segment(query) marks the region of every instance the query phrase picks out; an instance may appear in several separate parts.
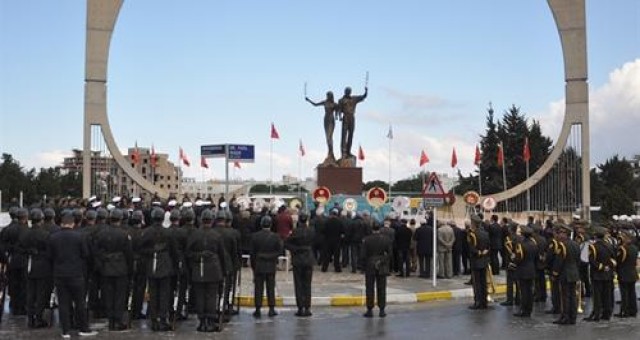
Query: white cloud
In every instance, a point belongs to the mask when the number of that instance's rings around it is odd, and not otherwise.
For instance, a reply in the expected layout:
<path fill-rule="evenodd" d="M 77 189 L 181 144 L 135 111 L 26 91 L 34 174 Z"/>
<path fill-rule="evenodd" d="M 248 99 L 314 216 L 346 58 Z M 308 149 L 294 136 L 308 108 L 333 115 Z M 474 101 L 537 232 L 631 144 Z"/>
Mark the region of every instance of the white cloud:
<path fill-rule="evenodd" d="M 627 157 L 640 153 L 640 148 L 637 142 L 637 134 L 640 130 L 640 58 L 625 64 L 611 72 L 607 82 L 603 85 L 590 90 L 590 109 L 591 157 L 592 166 L 603 162 L 608 158 L 616 154 Z M 554 139 L 558 137 L 561 128 L 564 115 L 564 99 L 549 104 L 547 110 L 538 115 L 544 133 Z"/>
<path fill-rule="evenodd" d="M 36 170 L 43 168 L 53 167 L 62 165 L 62 163 L 65 157 L 71 157 L 71 151 L 65 150 L 52 150 L 50 151 L 45 151 L 39 152 L 32 156 L 24 160 L 24 162 L 20 161 L 22 166 L 27 169 L 36 168 Z"/>

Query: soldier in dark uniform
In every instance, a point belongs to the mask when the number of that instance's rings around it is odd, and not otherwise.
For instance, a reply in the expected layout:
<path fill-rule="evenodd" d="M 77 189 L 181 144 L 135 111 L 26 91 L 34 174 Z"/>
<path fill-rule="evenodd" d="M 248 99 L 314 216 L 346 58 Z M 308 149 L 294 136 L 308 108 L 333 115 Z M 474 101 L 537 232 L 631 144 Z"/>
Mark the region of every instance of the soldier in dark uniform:
<path fill-rule="evenodd" d="M 224 279 L 226 256 L 222 239 L 219 233 L 213 231 L 211 227 L 213 218 L 213 213 L 208 209 L 202 211 L 200 228 L 192 232 L 188 239 L 185 253 L 190 263 L 189 268 L 195 294 L 194 299 L 199 320 L 197 331 L 202 332 L 211 332 L 221 329 L 215 326 L 214 320 L 222 311 L 217 309 L 219 289 L 220 284 Z"/>
<path fill-rule="evenodd" d="M 73 230 L 74 226 L 74 216 L 72 211 L 66 210 L 61 213 L 61 230 L 51 235 L 49 239 L 49 256 L 52 264 L 53 276 L 59 302 L 59 315 L 63 338 L 70 339 L 71 318 L 70 311 L 73 303 L 75 314 L 75 324 L 80 330 L 79 335 L 84 337 L 98 334 L 90 329 L 87 320 L 85 297 L 85 272 L 86 262 L 90 255 L 86 243 L 86 238 L 81 234 Z"/>
<path fill-rule="evenodd" d="M 56 213 L 54 209 L 49 207 L 50 208 L 45 208 L 43 212 L 44 214 L 44 223 L 43 227 L 51 234 L 57 231 L 59 231 L 60 228 L 55 222 Z"/>
<path fill-rule="evenodd" d="M 227 308 L 224 312 L 229 315 L 235 315 L 239 313 L 234 308 L 234 303 L 232 293 L 236 288 L 238 272 L 241 268 L 241 250 L 240 246 L 241 242 L 241 235 L 239 231 L 233 228 L 233 213 L 229 210 L 225 210 L 224 229 L 218 230 L 223 232 L 223 240 L 232 264 L 231 268 L 227 268 L 229 273 L 225 278 L 225 288 L 223 296 L 225 304 Z"/>
<path fill-rule="evenodd" d="M 95 263 L 95 240 L 97 235 L 100 231 L 108 228 L 107 220 L 110 212 L 103 208 L 98 208 L 96 211 L 96 223 L 81 230 L 84 233 L 85 241 L 89 250 L 92 255 L 87 261 L 87 271 L 88 303 L 89 310 L 92 312 L 94 318 L 102 318 L 104 313 L 104 304 L 103 293 L 101 290 L 101 279 L 102 277 Z"/>
<path fill-rule="evenodd" d="M 275 309 L 275 278 L 278 259 L 283 250 L 283 245 L 279 236 L 271 231 L 272 221 L 271 217 L 265 216 L 261 221 L 262 230 L 255 233 L 253 236 L 251 248 L 251 265 L 253 270 L 255 287 L 254 292 L 255 311 L 252 315 L 256 318 L 261 317 L 261 309 L 265 283 L 266 283 L 267 297 L 269 308 L 268 316 L 272 317 L 278 315 Z"/>
<path fill-rule="evenodd" d="M 504 260 L 507 264 L 506 273 L 506 294 L 507 300 L 501 303 L 502 306 L 511 306 L 520 304 L 520 292 L 515 275 L 516 264 L 512 259 L 512 254 L 515 259 L 515 246 L 521 241 L 517 231 L 518 227 L 516 223 L 510 222 L 508 225 L 507 235 L 505 239 L 505 243 L 504 248 L 506 252 Z"/>
<path fill-rule="evenodd" d="M 31 211 L 30 215 L 32 226 L 27 232 L 23 233 L 21 243 L 23 244 L 27 258 L 27 304 L 28 326 L 31 328 L 40 328 L 47 327 L 48 323 L 43 318 L 43 312 L 50 300 L 51 286 L 51 266 L 48 252 L 49 232 L 44 228 L 43 221 L 44 214 L 40 209 L 36 208 Z"/>
<path fill-rule="evenodd" d="M 172 328 L 167 322 L 169 302 L 172 297 L 170 289 L 170 278 L 173 274 L 176 267 L 177 254 L 174 242 L 169 230 L 161 226 L 164 219 L 164 211 L 160 208 L 154 208 L 151 213 L 152 226 L 144 229 L 141 236 L 140 243 L 140 254 L 146 257 L 148 285 L 149 287 L 149 301 L 148 305 L 149 315 L 151 319 L 153 331 L 168 331 Z"/>
<path fill-rule="evenodd" d="M 637 313 L 636 283 L 638 279 L 638 274 L 636 268 L 636 264 L 638 253 L 638 249 L 634 243 L 633 237 L 626 231 L 622 231 L 619 233 L 621 244 L 616 255 L 618 280 L 621 298 L 621 302 L 620 313 L 613 315 L 620 318 L 630 317 L 636 317 Z"/>
<path fill-rule="evenodd" d="M 589 263 L 587 262 L 579 261 L 580 282 L 584 285 L 580 288 L 584 297 L 590 297 L 592 288 L 591 287 L 591 282 L 589 274 Z M 575 240 L 578 245 L 582 247 L 588 247 L 588 243 L 590 240 L 590 236 L 586 233 L 585 226 L 587 222 L 581 221 L 575 224 Z"/>
<path fill-rule="evenodd" d="M 533 307 L 533 283 L 536 276 L 536 261 L 538 257 L 539 250 L 533 235 L 534 231 L 529 227 L 525 226 L 521 226 L 521 230 L 523 239 L 516 244 L 513 260 L 516 265 L 515 275 L 519 283 L 521 298 L 520 311 L 513 316 L 521 317 L 530 317 Z"/>
<path fill-rule="evenodd" d="M 470 268 L 472 272 L 472 280 L 474 295 L 474 304 L 468 307 L 470 310 L 487 309 L 487 269 L 490 259 L 489 253 L 490 249 L 490 241 L 488 233 L 481 227 L 482 219 L 479 215 L 472 215 L 471 220 L 470 228 L 467 234 L 467 241 L 469 249 L 470 261 Z"/>
<path fill-rule="evenodd" d="M 184 256 L 184 248 L 186 241 L 184 236 L 180 227 L 181 217 L 181 213 L 179 209 L 174 207 L 171 211 L 169 216 L 170 226 L 168 227 L 169 233 L 172 238 L 176 248 L 177 257 L 175 260 L 177 264 L 176 270 L 173 273 L 170 278 L 170 294 L 169 305 L 168 307 L 171 320 L 173 321 L 178 318 L 178 314 L 174 308 L 175 299 L 173 297 L 178 295 L 177 291 L 179 288 L 178 284 L 179 276 L 181 276 L 184 266 L 185 261 Z"/>
<path fill-rule="evenodd" d="M 577 308 L 576 293 L 576 282 L 579 281 L 579 273 L 578 264 L 580 261 L 580 249 L 578 244 L 570 238 L 571 228 L 563 224 L 561 224 L 556 227 L 557 246 L 552 269 L 552 274 L 560 288 L 562 301 L 561 306 L 561 314 L 560 318 L 552 323 L 563 325 L 571 325 L 576 323 Z"/>
<path fill-rule="evenodd" d="M 285 240 L 285 248 L 291 252 L 296 303 L 298 310 L 295 315 L 299 317 L 307 317 L 313 315 L 310 311 L 311 299 L 311 288 L 313 269 L 315 262 L 312 251 L 312 245 L 314 241 L 314 232 L 307 224 L 308 215 L 301 213 L 298 218 L 298 222 L 297 226 L 289 237 Z"/>
<path fill-rule="evenodd" d="M 546 257 L 548 253 L 546 250 L 548 245 L 547 239 L 543 235 L 542 225 L 538 223 L 533 223 L 533 218 L 530 218 L 530 222 L 533 233 L 532 238 L 538 250 L 538 255 L 535 261 L 534 295 L 534 302 L 546 302 L 547 298 L 546 279 L 547 262 Z M 548 252 L 551 254 L 554 252 Z"/>
<path fill-rule="evenodd" d="M 490 240 L 490 261 L 492 273 L 495 277 L 500 274 L 500 268 L 499 255 L 502 250 L 504 237 L 503 236 L 503 229 L 499 223 L 499 219 L 497 215 L 491 215 L 491 223 L 488 229 Z"/>
<path fill-rule="evenodd" d="M 390 274 L 390 265 L 393 248 L 392 241 L 381 233 L 380 226 L 378 223 L 374 223 L 372 229 L 372 234 L 364 238 L 362 244 L 360 257 L 365 274 L 366 300 L 366 306 L 367 310 L 363 317 L 372 317 L 374 305 L 374 287 L 377 294 L 377 302 L 379 309 L 379 317 L 385 317 L 387 276 Z"/>
<path fill-rule="evenodd" d="M 132 278 L 131 283 L 131 305 L 130 318 L 135 320 L 144 319 L 147 317 L 142 312 L 145 291 L 147 286 L 146 259 L 139 252 L 140 240 L 143 228 L 144 214 L 142 210 L 135 210 L 132 214 L 131 218 L 129 221 L 131 225 L 129 229 L 130 231 L 131 241 L 133 253 Z"/>
<path fill-rule="evenodd" d="M 113 209 L 110 214 L 110 225 L 99 232 L 96 236 L 94 241 L 95 247 L 95 263 L 97 268 L 101 275 L 102 289 L 104 296 L 104 306 L 109 322 L 109 331 L 125 331 L 127 327 L 123 324 L 122 320 L 128 301 L 128 278 L 132 270 L 133 258 L 130 240 L 124 229 L 120 227 L 123 216 L 123 211 L 119 209 Z"/>
<path fill-rule="evenodd" d="M 187 291 L 190 291 L 191 283 L 190 274 L 191 276 L 190 263 L 186 258 L 186 249 L 188 241 L 191 236 L 196 229 L 194 224 L 195 218 L 195 212 L 190 208 L 184 208 L 181 212 L 181 216 L 184 223 L 177 231 L 176 239 L 179 250 L 183 255 L 182 258 L 184 261 L 178 264 L 178 278 L 177 305 L 176 311 L 177 315 L 177 320 L 186 320 L 188 314 Z M 188 303 L 193 303 L 193 300 Z"/>
<path fill-rule="evenodd" d="M 29 213 L 26 209 L 20 208 L 15 211 L 15 220 L 2 230 L 2 242 L 8 254 L 8 260 L 7 275 L 9 287 L 8 291 L 11 298 L 9 304 L 12 315 L 26 315 L 26 282 L 27 260 L 24 247 L 21 241 L 23 234 L 27 233 L 29 229 L 28 224 L 28 217 Z"/>
<path fill-rule="evenodd" d="M 593 305 L 591 314 L 583 320 L 597 322 L 601 320 L 609 320 L 612 313 L 611 307 L 610 284 L 615 268 L 615 264 L 614 255 L 604 240 L 606 229 L 600 227 L 596 227 L 594 232 L 595 242 L 589 246 L 589 259 L 591 274 L 593 292 L 592 293 L 592 303 Z"/>

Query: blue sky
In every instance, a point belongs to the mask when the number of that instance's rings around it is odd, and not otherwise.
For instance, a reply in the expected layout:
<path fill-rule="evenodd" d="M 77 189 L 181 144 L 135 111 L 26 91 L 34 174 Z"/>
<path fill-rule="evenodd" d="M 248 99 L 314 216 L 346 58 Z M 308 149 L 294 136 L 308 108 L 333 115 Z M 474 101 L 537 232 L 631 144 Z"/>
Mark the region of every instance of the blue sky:
<path fill-rule="evenodd" d="M 539 119 L 550 137 L 556 138 L 562 115 L 559 109 L 564 93 L 560 43 L 549 7 L 543 0 L 448 1 L 192 1 L 140 0 L 124 2 L 112 39 L 108 79 L 108 109 L 111 125 L 120 150 L 136 143 L 169 153 L 174 160 L 181 145 L 196 165 L 200 145 L 223 143 L 256 144 L 257 162 L 235 172 L 237 177 L 267 179 L 269 175 L 269 125 L 273 120 L 282 138 L 274 143 L 274 177 L 298 174 L 297 144 L 301 138 L 308 152 L 303 162 L 303 176 L 313 176 L 313 167 L 326 156 L 321 110 L 303 101 L 303 84 L 307 81 L 309 97 L 319 101 L 329 89 L 340 97 L 345 86 L 353 86 L 355 94 L 363 91 L 365 72 L 370 72 L 369 97 L 357 107 L 354 149 L 361 144 L 368 158 L 363 164 L 365 180 L 388 178 L 388 141 L 385 137 L 390 121 L 393 125 L 392 164 L 394 181 L 417 172 L 420 150 L 425 149 L 431 159 L 429 169 L 453 173 L 448 166 L 452 147 L 457 148 L 460 169 L 471 172 L 474 146 L 484 128 L 487 103 L 491 101 L 499 114 L 514 103 L 531 118 Z M 0 0 L 0 152 L 11 153 L 27 167 L 51 166 L 61 162 L 70 149 L 82 147 L 85 23 L 85 1 Z M 627 157 L 640 152 L 632 134 L 640 125 L 640 0 L 587 1 L 589 80 L 592 93 L 592 162 L 601 162 L 616 151 Z M 222 162 L 216 159 L 204 177 L 221 178 L 224 174 Z M 201 168 L 192 166 L 186 174 L 201 178 Z M 339 126 L 334 135 L 334 145 L 339 145 Z"/>

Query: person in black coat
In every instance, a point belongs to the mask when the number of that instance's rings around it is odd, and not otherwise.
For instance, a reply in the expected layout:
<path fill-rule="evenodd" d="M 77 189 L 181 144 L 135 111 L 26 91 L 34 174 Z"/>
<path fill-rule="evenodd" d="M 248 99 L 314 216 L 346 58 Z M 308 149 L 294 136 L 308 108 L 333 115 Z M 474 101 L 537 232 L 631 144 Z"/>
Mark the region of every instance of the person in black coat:
<path fill-rule="evenodd" d="M 491 223 L 488 229 L 490 240 L 491 251 L 490 252 L 490 258 L 492 274 L 495 276 L 499 275 L 501 266 L 499 260 L 499 255 L 502 251 L 504 239 L 502 226 L 498 223 L 499 219 L 497 215 L 491 215 Z"/>
<path fill-rule="evenodd" d="M 637 316 L 637 304 L 636 291 L 635 287 L 638 280 L 638 273 L 636 269 L 636 261 L 638 254 L 638 249 L 634 243 L 634 238 L 625 231 L 619 233 L 621 245 L 619 246 L 616 258 L 617 264 L 618 283 L 621 297 L 621 301 L 620 312 L 613 316 L 624 318 Z"/>
<path fill-rule="evenodd" d="M 413 236 L 411 229 L 407 226 L 407 222 L 404 218 L 399 225 L 396 230 L 395 237 L 395 247 L 398 253 L 399 263 L 398 277 L 410 277 L 411 266 L 409 253 L 411 245 L 411 241 Z"/>
<path fill-rule="evenodd" d="M 49 233 L 43 224 L 43 214 L 41 210 L 37 208 L 31 210 L 30 215 L 32 226 L 28 231 L 22 234 L 21 244 L 23 244 L 27 258 L 27 303 L 26 307 L 28 318 L 28 324 L 30 328 L 41 328 L 49 326 L 47 322 L 43 319 L 43 313 L 45 309 L 50 301 L 51 293 L 51 266 L 48 249 L 49 245 Z"/>
<path fill-rule="evenodd" d="M 463 262 L 463 256 L 462 256 L 466 242 L 466 234 L 465 230 L 457 226 L 452 226 L 454 233 L 455 239 L 454 244 L 452 250 L 453 272 L 453 276 L 457 276 L 462 273 L 461 266 Z M 466 269 L 468 265 L 465 264 Z"/>
<path fill-rule="evenodd" d="M 268 316 L 272 317 L 278 315 L 275 309 L 275 278 L 278 259 L 283 250 L 283 246 L 282 241 L 278 235 L 270 231 L 273 223 L 271 217 L 266 216 L 261 219 L 262 230 L 253 235 L 251 250 L 251 264 L 254 276 L 254 296 L 255 310 L 253 314 L 254 318 L 260 318 L 265 283 L 266 283 L 267 297 L 269 308 Z"/>
<path fill-rule="evenodd" d="M 142 312 L 145 292 L 147 287 L 146 258 L 139 253 L 141 237 L 143 229 L 144 213 L 140 210 L 134 211 L 130 220 L 129 232 L 133 251 L 133 258 L 131 286 L 131 305 L 130 318 L 133 320 L 145 319 L 147 317 Z"/>
<path fill-rule="evenodd" d="M 361 246 L 363 240 L 366 236 L 371 234 L 371 230 L 370 226 L 364 219 L 362 214 L 358 214 L 352 222 L 351 230 L 351 234 L 349 238 L 350 242 L 351 268 L 351 273 L 356 273 L 356 272 L 360 265 L 360 261 L 359 259 Z"/>
<path fill-rule="evenodd" d="M 366 306 L 367 310 L 363 317 L 373 317 L 374 301 L 377 301 L 380 317 L 385 317 L 387 276 L 390 274 L 390 264 L 393 248 L 391 240 L 380 233 L 380 225 L 377 223 L 373 223 L 372 234 L 364 238 L 361 250 L 361 254 L 360 258 L 365 272 L 366 302 Z M 374 289 L 377 296 L 377 299 L 374 299 Z"/>
<path fill-rule="evenodd" d="M 340 247 L 344 234 L 344 230 L 345 230 L 343 221 L 340 217 L 337 209 L 333 209 L 330 216 L 324 224 L 324 229 L 323 231 L 325 244 L 325 248 L 321 271 L 326 272 L 330 261 L 333 261 L 334 268 L 335 272 L 341 272 L 340 251 Z"/>
<path fill-rule="evenodd" d="M 553 323 L 557 324 L 564 325 L 571 325 L 576 323 L 577 305 L 576 282 L 580 280 L 580 277 L 578 265 L 580 261 L 580 248 L 578 244 L 569 237 L 572 229 L 564 224 L 559 224 L 556 229 L 557 247 L 555 254 L 552 270 L 552 275 L 560 282 L 561 290 L 561 317 Z"/>
<path fill-rule="evenodd" d="M 71 327 L 70 316 L 71 304 L 75 305 L 75 322 L 80 331 L 80 336 L 88 336 L 98 334 L 89 328 L 86 311 L 85 288 L 85 272 L 86 262 L 90 254 L 82 234 L 74 230 L 74 217 L 72 211 L 64 210 L 61 214 L 61 230 L 51 235 L 49 241 L 49 258 L 51 259 L 53 276 L 58 298 L 60 323 L 63 337 L 70 338 L 69 332 Z"/>
<path fill-rule="evenodd" d="M 29 212 L 25 209 L 21 208 L 17 208 L 13 210 L 12 222 L 2 230 L 1 236 L 3 247 L 8 256 L 7 272 L 8 286 L 8 293 L 11 297 L 9 304 L 12 315 L 26 315 L 26 286 L 27 256 L 23 245 L 20 240 L 23 239 L 23 234 L 27 233 L 29 229 L 28 224 L 28 218 Z"/>
<path fill-rule="evenodd" d="M 170 279 L 177 267 L 177 259 L 178 257 L 174 240 L 169 231 L 161 225 L 164 219 L 164 211 L 160 208 L 155 207 L 151 212 L 152 225 L 144 229 L 140 238 L 139 251 L 141 255 L 145 257 L 145 261 L 147 266 L 146 270 L 149 289 L 149 298 L 148 309 L 153 331 L 167 331 L 171 330 L 171 326 L 167 322 L 169 302 L 172 297 L 170 289 Z"/>
<path fill-rule="evenodd" d="M 185 250 L 185 255 L 188 260 L 190 272 L 189 273 L 194 289 L 194 299 L 199 321 L 196 331 L 203 332 L 210 332 L 220 330 L 220 325 L 215 326 L 215 321 L 218 313 L 223 313 L 217 307 L 220 293 L 219 288 L 224 279 L 224 273 L 228 271 L 226 267 L 226 254 L 221 234 L 212 230 L 213 214 L 208 208 L 201 213 L 201 227 L 190 234 L 188 238 Z"/>
<path fill-rule="evenodd" d="M 536 261 L 538 257 L 539 249 L 533 237 L 534 231 L 530 228 L 526 226 L 521 226 L 521 230 L 523 239 L 516 244 L 514 257 L 513 259 L 516 266 L 515 272 L 515 276 L 518 280 L 521 293 L 521 298 L 520 311 L 513 316 L 521 317 L 530 317 L 532 312 L 533 304 L 533 282 L 536 277 Z"/>
<path fill-rule="evenodd" d="M 313 269 L 315 262 L 312 251 L 312 245 L 314 241 L 314 232 L 307 224 L 308 216 L 303 213 L 299 215 L 297 227 L 293 231 L 291 235 L 285 240 L 285 248 L 291 252 L 296 303 L 298 310 L 295 315 L 299 317 L 307 317 L 313 315 L 310 311 L 311 299 L 311 288 Z"/>
<path fill-rule="evenodd" d="M 119 209 L 113 209 L 110 214 L 110 225 L 98 233 L 95 240 L 95 262 L 98 270 L 102 277 L 102 290 L 104 294 L 104 300 L 106 312 L 109 322 L 108 326 L 110 331 L 122 331 L 128 328 L 121 322 L 128 301 L 127 282 L 132 272 L 133 258 L 131 244 L 129 238 L 124 229 L 120 225 L 123 218 L 123 212 Z"/>
<path fill-rule="evenodd" d="M 423 223 L 420 227 L 417 228 L 413 236 L 416 243 L 416 251 L 418 259 L 419 267 L 419 277 L 426 278 L 430 277 L 430 270 L 433 253 L 433 227 L 427 223 Z"/>

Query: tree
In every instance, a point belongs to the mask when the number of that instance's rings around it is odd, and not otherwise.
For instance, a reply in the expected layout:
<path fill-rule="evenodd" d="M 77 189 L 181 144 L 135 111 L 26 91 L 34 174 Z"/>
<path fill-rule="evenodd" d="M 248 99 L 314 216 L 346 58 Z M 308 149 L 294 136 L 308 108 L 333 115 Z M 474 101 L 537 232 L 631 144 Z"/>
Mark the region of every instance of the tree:
<path fill-rule="evenodd" d="M 392 192 L 414 192 L 421 193 L 422 191 L 424 178 L 429 177 L 429 173 L 421 172 L 419 174 L 413 175 L 408 178 L 403 179 L 396 182 L 392 185 Z"/>
<path fill-rule="evenodd" d="M 374 187 L 378 187 L 382 188 L 386 190 L 389 186 L 390 185 L 386 182 L 379 180 L 373 180 L 375 181 L 371 181 L 364 183 L 363 187 L 363 191 L 367 191 Z"/>
<path fill-rule="evenodd" d="M 617 154 L 604 163 L 597 166 L 597 170 L 591 171 L 592 195 L 592 204 L 602 206 L 601 214 L 607 219 L 614 215 L 631 214 L 633 211 L 633 201 L 636 197 L 638 188 L 633 185 L 635 183 L 631 165 L 627 162 L 625 158 L 620 159 Z"/>

